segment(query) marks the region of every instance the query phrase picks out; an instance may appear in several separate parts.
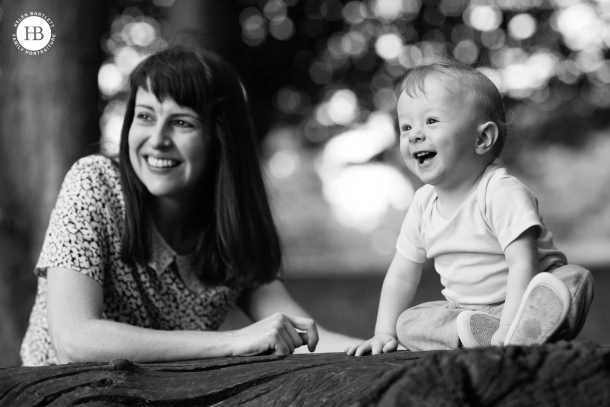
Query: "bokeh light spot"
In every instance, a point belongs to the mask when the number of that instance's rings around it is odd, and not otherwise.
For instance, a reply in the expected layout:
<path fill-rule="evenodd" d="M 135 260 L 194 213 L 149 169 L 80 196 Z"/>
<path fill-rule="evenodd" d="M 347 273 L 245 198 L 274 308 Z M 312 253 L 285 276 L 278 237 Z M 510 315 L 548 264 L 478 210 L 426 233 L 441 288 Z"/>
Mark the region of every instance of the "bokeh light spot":
<path fill-rule="evenodd" d="M 566 45 L 573 50 L 582 50 L 591 47 L 599 47 L 603 40 L 602 31 L 603 23 L 592 5 L 585 3 L 579 3 L 570 6 L 560 11 L 554 15 L 555 19 L 555 25 L 558 31 L 563 35 Z"/>
<path fill-rule="evenodd" d="M 312 81 L 318 84 L 325 84 L 331 81 L 332 75 L 332 66 L 328 62 L 324 61 L 316 61 L 311 65 L 309 73 Z"/>
<path fill-rule="evenodd" d="M 125 112 L 125 103 L 122 101 L 112 100 L 105 107 L 102 115 L 100 119 L 100 125 L 101 133 L 100 146 L 103 152 L 109 154 L 118 154 L 119 150 L 120 141 Z"/>
<path fill-rule="evenodd" d="M 462 0 L 441 0 L 440 5 L 439 3 L 439 8 L 442 13 L 447 16 L 459 16 L 462 11 Z"/>
<path fill-rule="evenodd" d="M 341 38 L 341 47 L 344 53 L 348 54 L 354 57 L 357 57 L 365 53 L 367 49 L 367 44 L 366 39 L 361 33 L 356 31 L 352 31 L 346 35 Z"/>
<path fill-rule="evenodd" d="M 265 17 L 270 21 L 276 20 L 280 21 L 287 17 L 287 8 L 285 3 L 281 0 L 269 0 L 265 5 L 263 9 L 263 13 Z"/>
<path fill-rule="evenodd" d="M 502 21 L 502 13 L 496 6 L 484 5 L 475 5 L 467 7 L 463 15 L 464 22 L 479 31 L 485 32 L 494 30 L 498 28 Z"/>
<path fill-rule="evenodd" d="M 403 209 L 409 205 L 413 197 L 414 191 L 412 186 L 399 171 L 387 165 L 378 164 L 361 165 L 344 167 L 330 176 L 323 179 L 323 195 L 333 207 L 337 220 L 345 226 L 368 232 L 374 230 L 379 224 L 383 216 L 390 207 L 398 205 Z"/>
<path fill-rule="evenodd" d="M 279 20 L 273 20 L 269 27 L 269 31 L 271 35 L 275 38 L 279 40 L 287 40 L 291 38 L 294 34 L 295 31 L 293 22 L 290 18 L 286 17 Z"/>
<path fill-rule="evenodd" d="M 522 40 L 526 39 L 530 37 L 536 32 L 537 28 L 537 24 L 535 19 L 530 14 L 526 13 L 522 13 L 515 16 L 509 21 L 508 26 L 508 31 L 510 36 L 518 40 Z"/>
<path fill-rule="evenodd" d="M 394 59 L 398 58 L 403 46 L 403 42 L 400 36 L 396 34 L 392 33 L 388 33 L 380 36 L 375 43 L 375 50 L 378 55 L 382 58 L 387 60 L 390 59 Z"/>
<path fill-rule="evenodd" d="M 124 84 L 124 78 L 121 72 L 115 64 L 111 63 L 104 63 L 100 68 L 98 72 L 98 86 L 100 90 L 104 95 L 108 96 L 112 96 L 119 92 L 122 88 Z"/>
<path fill-rule="evenodd" d="M 484 46 L 490 49 L 497 49 L 505 44 L 506 36 L 504 32 L 500 27 L 498 29 L 491 31 L 481 33 L 481 41 Z"/>
<path fill-rule="evenodd" d="M 342 11 L 343 19 L 347 22 L 353 25 L 358 24 L 365 20 L 368 14 L 366 7 L 362 2 L 358 1 L 351 1 L 344 6 Z"/>
<path fill-rule="evenodd" d="M 301 105 L 301 96 L 300 92 L 292 88 L 284 87 L 279 90 L 276 95 L 275 102 L 277 109 L 286 113 L 296 113 L 299 109 Z"/>
<path fill-rule="evenodd" d="M 293 150 L 280 150 L 273 154 L 268 163 L 268 167 L 270 172 L 274 177 L 281 178 L 285 178 L 290 176 L 295 173 L 298 168 L 300 161 L 299 156 L 297 152 Z"/>
<path fill-rule="evenodd" d="M 373 103 L 375 107 L 381 111 L 388 112 L 393 112 L 396 107 L 397 99 L 394 92 L 391 88 L 384 88 L 378 90 L 373 97 Z"/>
<path fill-rule="evenodd" d="M 466 64 L 472 64 L 478 58 L 479 52 L 477 45 L 473 42 L 469 40 L 463 40 L 458 43 L 455 48 L 453 52 L 455 57 Z"/>
<path fill-rule="evenodd" d="M 337 91 L 333 94 L 328 102 L 328 114 L 330 119 L 335 123 L 339 125 L 347 125 L 353 122 L 357 118 L 359 111 L 358 107 L 359 107 L 357 98 L 354 92 L 348 89 L 342 89 Z"/>
<path fill-rule="evenodd" d="M 414 67 L 422 62 L 423 55 L 421 50 L 416 46 L 411 45 L 407 45 L 403 47 L 399 56 L 399 62 L 403 67 L 408 68 Z"/>
<path fill-rule="evenodd" d="M 402 0 L 374 0 L 372 7 L 373 11 L 378 18 L 389 20 L 394 20 L 400 17 L 402 13 L 403 9 L 403 4 Z"/>

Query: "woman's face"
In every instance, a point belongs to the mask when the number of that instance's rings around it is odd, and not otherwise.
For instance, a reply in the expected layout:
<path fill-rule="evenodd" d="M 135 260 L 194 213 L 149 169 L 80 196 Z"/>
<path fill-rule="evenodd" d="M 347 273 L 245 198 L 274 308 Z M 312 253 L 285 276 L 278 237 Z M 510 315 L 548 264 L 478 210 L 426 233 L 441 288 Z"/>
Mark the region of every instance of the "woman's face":
<path fill-rule="evenodd" d="M 134 118 L 129 131 L 128 140 L 130 161 L 136 174 L 152 195 L 157 197 L 188 198 L 196 189 L 204 175 L 206 151 L 208 145 L 203 130 L 203 123 L 198 113 L 188 107 L 180 106 L 171 98 L 159 101 L 153 93 L 139 88 L 136 94 Z"/>

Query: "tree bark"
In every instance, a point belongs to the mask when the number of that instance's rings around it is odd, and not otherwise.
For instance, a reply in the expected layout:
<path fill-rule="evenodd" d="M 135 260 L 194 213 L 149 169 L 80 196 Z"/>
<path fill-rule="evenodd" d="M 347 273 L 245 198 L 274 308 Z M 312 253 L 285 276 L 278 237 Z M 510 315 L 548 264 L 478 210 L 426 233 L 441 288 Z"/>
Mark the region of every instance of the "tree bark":
<path fill-rule="evenodd" d="M 339 353 L 241 357 L 154 364 L 135 364 L 126 360 L 116 360 L 109 363 L 74 364 L 37 368 L 14 368 L 0 369 L 0 406 L 179 406 L 416 406 L 420 407 L 459 406 L 534 406 L 543 407 L 610 406 L 610 349 L 584 343 L 562 343 L 532 347 L 515 347 L 427 352 L 402 351 L 374 356 L 354 357 Z"/>
<path fill-rule="evenodd" d="M 92 144 L 99 140 L 99 93 L 97 83 L 97 73 L 103 57 L 99 41 L 107 24 L 105 2 L 72 0 L 6 0 L 1 3 L 3 14 L 1 30 L 2 58 L 0 78 L 0 226 L 0 366 L 19 364 L 18 349 L 25 329 L 35 290 L 35 278 L 32 272 L 44 237 L 51 210 L 54 205 L 63 177 L 75 160 L 89 152 Z M 52 32 L 57 36 L 49 51 L 39 55 L 26 55 L 13 44 L 14 25 L 19 16 L 31 12 L 45 13 L 53 22 Z"/>

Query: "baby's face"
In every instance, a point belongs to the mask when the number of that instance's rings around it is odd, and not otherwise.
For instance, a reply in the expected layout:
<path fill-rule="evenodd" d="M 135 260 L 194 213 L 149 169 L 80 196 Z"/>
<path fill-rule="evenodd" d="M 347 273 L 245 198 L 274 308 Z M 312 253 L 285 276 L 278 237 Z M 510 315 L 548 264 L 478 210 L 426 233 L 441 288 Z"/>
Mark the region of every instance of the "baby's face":
<path fill-rule="evenodd" d="M 425 91 L 410 96 L 404 91 L 398 99 L 397 108 L 400 136 L 400 149 L 404 160 L 410 171 L 425 183 L 441 188 L 455 188 L 473 172 L 478 170 L 473 164 L 478 160 L 475 150 L 475 143 L 478 135 L 477 128 L 482 123 L 480 114 L 476 112 L 475 105 L 469 96 L 460 91 L 458 87 L 447 89 L 442 81 L 433 77 L 428 77 L 425 81 Z"/>

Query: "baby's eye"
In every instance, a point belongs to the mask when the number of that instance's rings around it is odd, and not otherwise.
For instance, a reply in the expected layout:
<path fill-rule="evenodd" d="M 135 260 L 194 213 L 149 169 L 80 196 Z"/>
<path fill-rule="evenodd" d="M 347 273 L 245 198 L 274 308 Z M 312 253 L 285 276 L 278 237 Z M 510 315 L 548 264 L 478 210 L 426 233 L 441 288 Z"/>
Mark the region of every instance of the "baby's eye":
<path fill-rule="evenodd" d="M 438 122 L 438 120 L 434 118 L 428 118 L 426 122 L 426 124 L 433 124 Z"/>
<path fill-rule="evenodd" d="M 410 130 L 411 130 L 412 127 L 411 126 L 407 124 L 404 124 L 400 126 L 401 133 L 402 132 L 406 132 Z"/>

